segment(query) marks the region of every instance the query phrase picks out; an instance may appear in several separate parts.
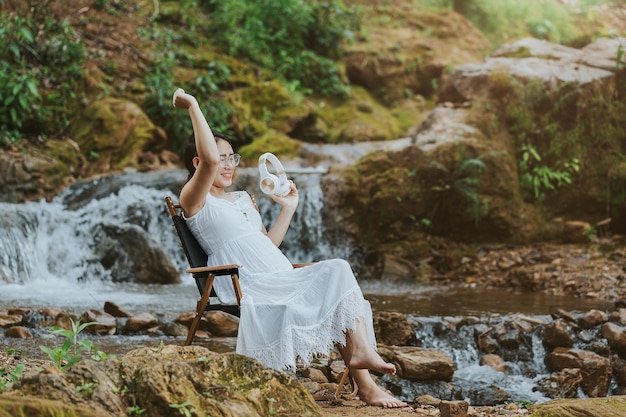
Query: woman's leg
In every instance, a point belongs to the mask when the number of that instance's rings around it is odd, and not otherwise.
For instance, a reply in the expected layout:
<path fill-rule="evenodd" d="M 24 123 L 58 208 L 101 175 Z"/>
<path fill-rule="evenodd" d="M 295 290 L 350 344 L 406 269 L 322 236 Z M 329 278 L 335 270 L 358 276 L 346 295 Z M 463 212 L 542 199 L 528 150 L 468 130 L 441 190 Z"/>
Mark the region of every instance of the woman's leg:
<path fill-rule="evenodd" d="M 346 332 L 346 346 L 337 346 L 346 365 L 350 370 L 351 375 L 358 387 L 359 396 L 361 400 L 372 406 L 379 406 L 393 408 L 406 407 L 406 403 L 395 398 L 384 391 L 374 382 L 368 370 L 385 373 L 395 374 L 396 370 L 395 366 L 384 361 L 372 347 L 367 339 L 365 324 L 363 320 L 357 320 L 355 329 Z"/>
<path fill-rule="evenodd" d="M 355 329 L 346 331 L 346 344 L 345 348 L 340 350 L 343 358 L 347 366 L 351 369 L 368 369 L 377 372 L 395 375 L 396 371 L 395 365 L 384 361 L 372 347 L 369 342 L 367 337 L 367 333 L 364 320 L 357 318 Z"/>
<path fill-rule="evenodd" d="M 370 406 L 378 406 L 390 408 L 399 408 L 408 406 L 408 404 L 395 398 L 383 390 L 376 384 L 369 373 L 369 371 L 365 369 L 350 369 L 350 373 L 358 387 L 358 394 L 360 399 Z"/>

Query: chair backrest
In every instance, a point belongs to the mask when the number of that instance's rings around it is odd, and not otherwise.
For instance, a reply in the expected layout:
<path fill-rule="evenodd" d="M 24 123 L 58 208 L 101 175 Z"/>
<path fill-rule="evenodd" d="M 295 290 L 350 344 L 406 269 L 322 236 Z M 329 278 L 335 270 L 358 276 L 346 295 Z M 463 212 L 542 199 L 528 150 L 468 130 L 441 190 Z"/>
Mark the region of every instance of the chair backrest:
<path fill-rule="evenodd" d="M 207 266 L 207 262 L 208 256 L 199 244 L 197 240 L 188 227 L 181 213 L 181 209 L 179 205 L 174 204 L 170 197 L 165 197 L 166 204 L 185 254 L 191 268 L 202 267 Z M 202 295 L 206 281 L 207 273 L 202 276 L 196 276 L 199 274 L 193 274 L 200 293 Z M 216 296 L 215 292 L 212 288 L 211 295 L 212 297 Z"/>

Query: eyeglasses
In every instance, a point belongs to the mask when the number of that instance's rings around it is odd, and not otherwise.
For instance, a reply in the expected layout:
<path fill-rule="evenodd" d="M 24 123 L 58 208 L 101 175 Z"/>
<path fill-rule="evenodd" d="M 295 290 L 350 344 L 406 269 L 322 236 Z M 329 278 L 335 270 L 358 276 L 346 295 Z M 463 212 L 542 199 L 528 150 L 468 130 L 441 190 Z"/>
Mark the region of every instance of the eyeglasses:
<path fill-rule="evenodd" d="M 229 165 L 227 164 L 231 164 L 234 166 L 238 166 L 240 162 L 241 156 L 237 153 L 227 155 L 225 154 L 219 154 L 220 160 L 220 167 L 225 167 Z"/>

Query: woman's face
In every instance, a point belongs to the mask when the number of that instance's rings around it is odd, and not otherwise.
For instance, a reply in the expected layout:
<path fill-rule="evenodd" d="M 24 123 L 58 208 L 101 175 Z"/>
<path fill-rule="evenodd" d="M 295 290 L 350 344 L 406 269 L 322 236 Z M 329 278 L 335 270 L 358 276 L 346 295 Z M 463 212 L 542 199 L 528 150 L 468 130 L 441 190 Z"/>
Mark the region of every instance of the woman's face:
<path fill-rule="evenodd" d="M 212 185 L 221 188 L 226 188 L 232 185 L 235 168 L 233 161 L 233 149 L 228 141 L 221 139 L 216 143 L 220 156 L 220 161 L 217 175 Z"/>

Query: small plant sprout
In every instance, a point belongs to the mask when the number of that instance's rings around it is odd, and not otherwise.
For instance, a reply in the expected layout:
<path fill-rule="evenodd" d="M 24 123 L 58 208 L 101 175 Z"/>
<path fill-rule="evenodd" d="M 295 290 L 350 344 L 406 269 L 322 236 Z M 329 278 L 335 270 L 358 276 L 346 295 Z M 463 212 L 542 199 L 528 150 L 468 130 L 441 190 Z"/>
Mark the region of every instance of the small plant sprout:
<path fill-rule="evenodd" d="M 193 414 L 195 414 L 196 410 L 189 401 L 188 401 L 178 404 L 169 404 L 169 408 L 170 407 L 174 409 L 177 409 L 180 414 L 186 417 L 192 417 Z"/>
<path fill-rule="evenodd" d="M 5 368 L 0 368 L 0 393 L 9 389 L 20 379 L 24 370 L 25 364 L 18 364 L 13 371 Z"/>
<path fill-rule="evenodd" d="M 52 348 L 40 345 L 40 349 L 49 356 L 50 360 L 54 362 L 60 370 L 65 370 L 79 361 L 82 357 L 81 352 L 91 353 L 93 346 L 91 342 L 87 339 L 79 340 L 78 335 L 87 327 L 98 323 L 94 322 L 84 323 L 81 324 L 79 319 L 76 323 L 71 319 L 71 331 L 63 328 L 54 326 L 49 328 L 53 334 L 65 337 L 66 341 L 62 346 L 52 347 Z"/>

